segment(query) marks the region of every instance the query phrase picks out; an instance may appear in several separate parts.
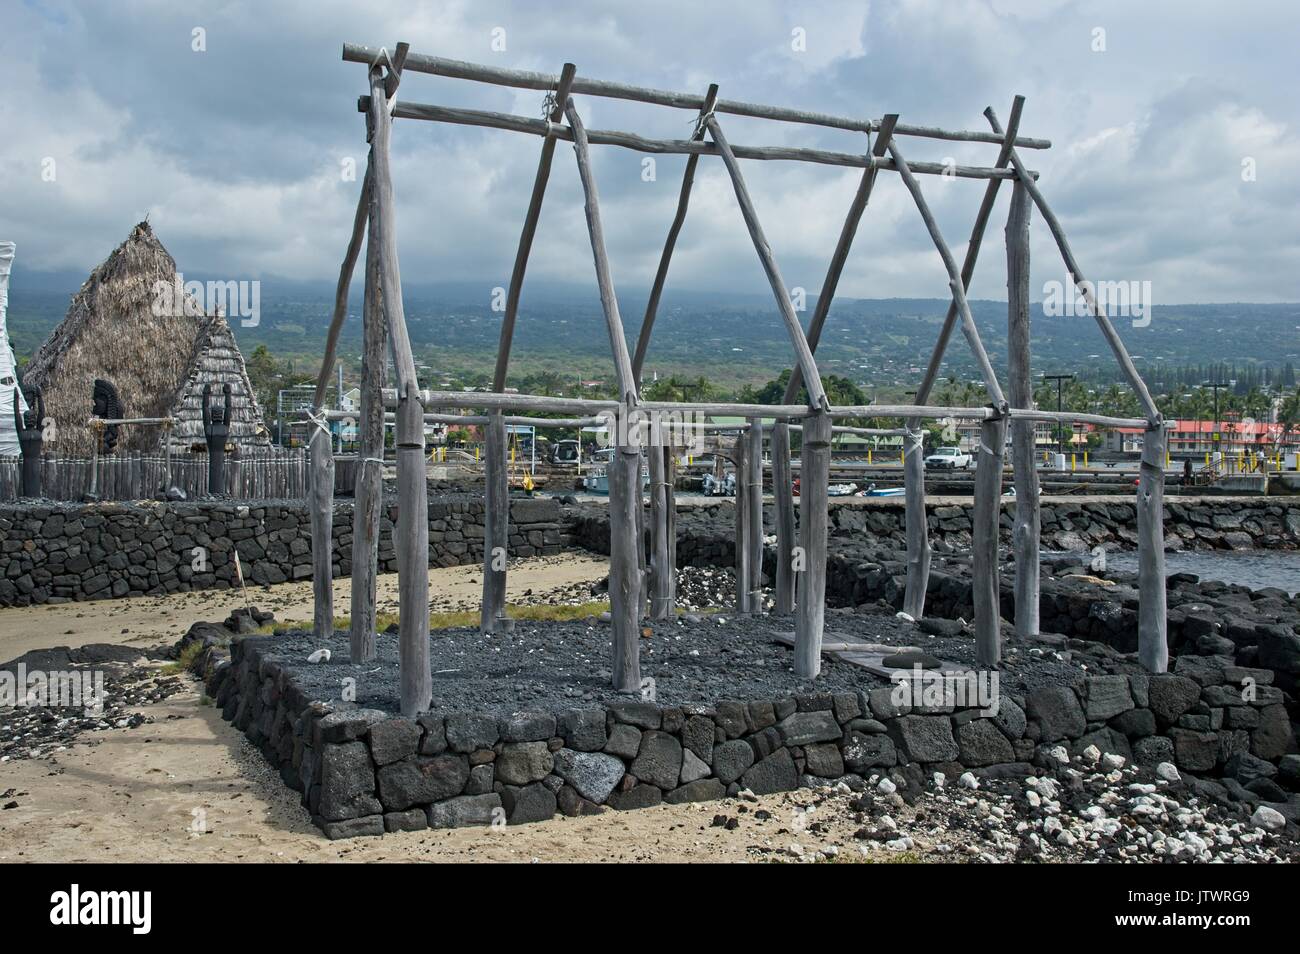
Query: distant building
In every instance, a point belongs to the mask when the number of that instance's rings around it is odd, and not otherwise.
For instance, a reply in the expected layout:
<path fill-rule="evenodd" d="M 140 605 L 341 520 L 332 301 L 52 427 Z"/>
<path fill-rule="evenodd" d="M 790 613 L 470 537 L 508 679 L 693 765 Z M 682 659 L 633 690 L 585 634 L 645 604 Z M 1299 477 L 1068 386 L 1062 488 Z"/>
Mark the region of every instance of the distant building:
<path fill-rule="evenodd" d="M 1173 421 L 1169 433 L 1168 448 L 1171 456 L 1198 456 L 1218 450 L 1228 455 L 1265 453 L 1271 455 L 1279 451 L 1285 453 L 1300 450 L 1300 433 L 1293 431 L 1287 435 L 1282 424 L 1263 422 L 1219 421 L 1217 433 L 1219 437 L 1216 447 L 1216 425 L 1214 421 L 1180 420 Z M 1108 450 L 1131 452 L 1142 449 L 1143 430 L 1139 428 L 1120 428 L 1105 432 L 1104 447 Z"/>

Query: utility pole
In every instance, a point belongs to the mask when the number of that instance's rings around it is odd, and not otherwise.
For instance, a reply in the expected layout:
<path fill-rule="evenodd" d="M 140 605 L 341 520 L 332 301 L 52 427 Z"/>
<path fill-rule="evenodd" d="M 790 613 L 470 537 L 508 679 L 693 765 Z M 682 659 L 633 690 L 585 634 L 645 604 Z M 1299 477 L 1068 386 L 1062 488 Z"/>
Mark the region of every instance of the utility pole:
<path fill-rule="evenodd" d="M 1220 416 L 1219 391 L 1226 389 L 1228 385 L 1218 383 L 1206 382 L 1201 386 L 1213 389 L 1214 399 L 1214 429 L 1212 437 L 1213 446 L 1216 453 L 1220 451 L 1221 440 L 1220 425 Z"/>
<path fill-rule="evenodd" d="M 1075 380 L 1075 374 L 1043 374 L 1044 382 L 1056 382 L 1058 394 L 1058 404 L 1057 409 L 1058 413 L 1063 411 L 1063 382 Z M 1064 454 L 1063 429 L 1063 422 L 1057 420 L 1058 453 Z"/>

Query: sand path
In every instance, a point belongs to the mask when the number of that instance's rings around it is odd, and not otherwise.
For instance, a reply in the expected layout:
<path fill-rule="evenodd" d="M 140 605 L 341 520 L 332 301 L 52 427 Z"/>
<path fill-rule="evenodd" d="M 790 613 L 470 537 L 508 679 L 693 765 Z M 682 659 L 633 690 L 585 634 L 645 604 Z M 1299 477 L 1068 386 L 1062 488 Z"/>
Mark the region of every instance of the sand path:
<path fill-rule="evenodd" d="M 843 860 L 864 860 L 852 837 L 855 826 L 845 813 L 826 813 L 827 831 L 798 833 L 798 808 L 815 800 L 808 790 L 769 796 L 749 805 L 733 800 L 648 809 L 510 827 L 416 832 L 330 842 L 312 825 L 306 811 L 257 750 L 210 705 L 201 704 L 198 684 L 144 710 L 155 719 L 153 725 L 83 735 L 78 743 L 50 758 L 5 763 L 0 803 L 0 862 L 413 861 L 588 862 L 635 861 L 761 861 L 773 856 L 790 860 L 785 850 L 797 841 L 809 850 L 838 844 Z M 739 819 L 735 831 L 711 825 L 718 813 Z M 875 847 L 873 860 L 902 860 L 899 856 Z"/>

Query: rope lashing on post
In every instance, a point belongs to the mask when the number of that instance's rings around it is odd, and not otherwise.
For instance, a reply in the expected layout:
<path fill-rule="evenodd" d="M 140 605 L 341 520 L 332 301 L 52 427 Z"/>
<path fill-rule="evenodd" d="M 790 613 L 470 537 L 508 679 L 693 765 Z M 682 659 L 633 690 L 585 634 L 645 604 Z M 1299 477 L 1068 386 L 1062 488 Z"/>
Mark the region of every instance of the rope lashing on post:
<path fill-rule="evenodd" d="M 315 413 L 309 409 L 304 412 L 309 421 L 322 433 L 329 439 L 332 435 L 327 423 L 324 413 Z"/>
<path fill-rule="evenodd" d="M 546 125 L 545 139 L 555 138 L 564 125 L 552 122 L 551 116 L 559 107 L 554 90 L 547 90 L 542 106 L 542 118 Z"/>
<path fill-rule="evenodd" d="M 714 117 L 714 109 L 699 115 L 694 122 L 694 138 L 702 139 L 708 121 Z"/>
<path fill-rule="evenodd" d="M 394 65 L 386 47 L 381 46 L 369 65 L 372 70 L 380 67 L 381 63 L 389 73 L 395 76 L 400 75 Z M 387 112 L 392 118 L 396 103 L 395 89 L 393 94 L 387 97 Z"/>
<path fill-rule="evenodd" d="M 911 452 L 922 450 L 923 444 L 924 430 L 920 428 L 913 429 L 909 428 L 905 428 L 905 439 L 904 456 Z"/>

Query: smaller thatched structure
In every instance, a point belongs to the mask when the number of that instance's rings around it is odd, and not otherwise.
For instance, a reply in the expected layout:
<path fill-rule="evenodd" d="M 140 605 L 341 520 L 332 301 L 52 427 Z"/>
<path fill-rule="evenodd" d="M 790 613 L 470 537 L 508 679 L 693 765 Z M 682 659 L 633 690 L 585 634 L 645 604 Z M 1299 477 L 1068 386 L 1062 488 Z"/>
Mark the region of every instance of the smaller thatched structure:
<path fill-rule="evenodd" d="M 173 288 L 177 280 L 176 263 L 144 221 L 90 276 L 72 300 L 67 315 L 33 358 L 23 379 L 26 387 L 40 386 L 55 428 L 46 452 L 71 457 L 91 456 L 96 436 L 86 423 L 92 412 L 96 380 L 108 382 L 116 391 L 124 418 L 177 417 L 172 451 L 202 449 L 201 396 L 204 383 L 211 383 L 217 395 L 230 382 L 233 400 L 230 439 L 236 452 L 269 445 L 257 403 L 230 327 L 220 315 L 210 316 L 189 296 L 175 306 L 159 307 L 159 288 Z M 133 424 L 122 429 L 113 451 L 156 453 L 162 450 L 163 427 Z"/>
<path fill-rule="evenodd" d="M 224 400 L 222 386 L 228 382 L 231 386 L 232 419 L 229 430 L 229 442 L 237 448 L 266 445 L 268 441 L 242 355 L 229 325 L 223 315 L 210 316 L 195 339 L 186 377 L 180 385 L 169 413 L 176 421 L 171 434 L 173 452 L 203 448 L 202 399 L 204 386 L 210 383 L 213 403 Z"/>

